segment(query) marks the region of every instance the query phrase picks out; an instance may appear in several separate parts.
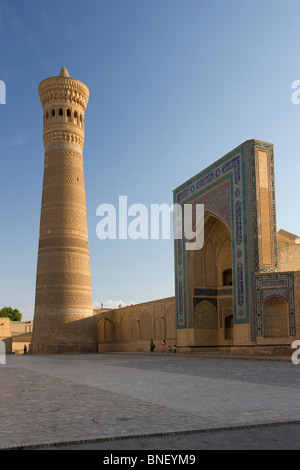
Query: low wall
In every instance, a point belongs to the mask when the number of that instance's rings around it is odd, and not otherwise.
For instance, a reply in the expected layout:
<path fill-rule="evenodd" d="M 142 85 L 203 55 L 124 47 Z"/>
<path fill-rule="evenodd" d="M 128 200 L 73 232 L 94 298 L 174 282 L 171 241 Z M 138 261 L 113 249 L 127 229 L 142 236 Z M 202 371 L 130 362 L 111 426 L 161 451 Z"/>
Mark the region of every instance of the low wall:
<path fill-rule="evenodd" d="M 27 353 L 29 350 L 31 342 L 31 333 L 26 333 L 26 334 L 15 336 L 12 337 L 12 349 L 13 353 L 18 354 L 23 354 L 24 352 L 24 348 L 25 344 L 27 348 Z"/>
<path fill-rule="evenodd" d="M 155 351 L 161 351 L 162 347 L 162 340 L 166 339 L 166 350 L 173 347 L 176 342 L 175 297 L 171 297 L 108 311 L 98 314 L 97 329 L 98 352 L 138 352 L 149 351 L 150 347 L 150 340 L 153 339 L 156 347 Z"/>

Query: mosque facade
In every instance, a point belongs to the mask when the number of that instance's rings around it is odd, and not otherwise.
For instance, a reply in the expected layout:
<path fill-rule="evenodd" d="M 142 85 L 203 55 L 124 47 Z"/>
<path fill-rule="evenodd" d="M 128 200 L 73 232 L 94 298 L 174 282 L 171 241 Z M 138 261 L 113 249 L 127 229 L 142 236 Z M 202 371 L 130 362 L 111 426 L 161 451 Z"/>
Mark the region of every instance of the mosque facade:
<path fill-rule="evenodd" d="M 291 343 L 300 337 L 300 238 L 283 230 L 277 232 L 274 159 L 274 149 L 272 144 L 256 140 L 246 141 L 187 181 L 173 191 L 174 203 L 180 206 L 183 214 L 187 205 L 204 205 L 204 217 L 199 227 L 197 219 L 193 219 L 193 232 L 204 230 L 204 243 L 200 249 L 190 250 L 184 237 L 174 240 L 175 290 L 174 297 L 112 310 L 93 310 L 92 299 L 83 169 L 84 115 L 89 96 L 88 88 L 80 81 L 69 77 L 67 70 L 63 68 L 59 76 L 46 79 L 38 87 L 44 115 L 44 131 L 45 157 L 33 330 L 30 353 L 73 353 L 119 351 L 148 351 L 151 338 L 156 344 L 156 351 L 161 349 L 161 341 L 166 340 L 167 350 L 188 353 L 211 350 L 228 351 L 233 354 L 290 354 Z"/>

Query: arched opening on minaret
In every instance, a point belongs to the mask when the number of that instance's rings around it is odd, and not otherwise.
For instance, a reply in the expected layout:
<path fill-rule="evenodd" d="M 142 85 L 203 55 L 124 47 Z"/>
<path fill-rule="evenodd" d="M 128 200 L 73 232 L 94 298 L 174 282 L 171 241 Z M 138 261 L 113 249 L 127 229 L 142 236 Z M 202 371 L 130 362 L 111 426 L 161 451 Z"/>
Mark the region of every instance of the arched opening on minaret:
<path fill-rule="evenodd" d="M 74 113 L 74 124 L 77 125 L 78 125 L 78 114 L 76 110 Z"/>
<path fill-rule="evenodd" d="M 69 107 L 67 110 L 67 122 L 71 122 L 71 110 Z"/>

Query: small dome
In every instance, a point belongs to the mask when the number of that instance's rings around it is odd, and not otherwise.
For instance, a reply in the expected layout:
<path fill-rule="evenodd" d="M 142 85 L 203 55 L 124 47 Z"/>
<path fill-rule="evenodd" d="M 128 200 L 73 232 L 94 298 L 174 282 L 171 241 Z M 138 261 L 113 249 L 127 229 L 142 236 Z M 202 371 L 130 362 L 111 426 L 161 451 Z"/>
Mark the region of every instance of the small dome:
<path fill-rule="evenodd" d="M 64 67 L 63 66 L 59 74 L 60 77 L 69 77 L 69 74 L 66 68 Z"/>

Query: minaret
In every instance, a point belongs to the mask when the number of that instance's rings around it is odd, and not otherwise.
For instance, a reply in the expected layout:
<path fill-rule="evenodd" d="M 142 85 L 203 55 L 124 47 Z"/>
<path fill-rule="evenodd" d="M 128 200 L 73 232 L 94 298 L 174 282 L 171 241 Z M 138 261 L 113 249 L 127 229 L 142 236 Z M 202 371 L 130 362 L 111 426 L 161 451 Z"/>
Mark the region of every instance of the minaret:
<path fill-rule="evenodd" d="M 44 117 L 43 137 L 45 149 L 44 170 L 37 270 L 35 308 L 32 340 L 30 352 L 39 354 L 56 353 L 96 352 L 96 330 L 93 314 L 89 254 L 83 164 L 84 126 L 84 115 L 89 96 L 89 90 L 81 81 L 70 77 L 64 66 L 59 75 L 43 80 L 39 86 L 39 94 L 43 109 Z"/>

